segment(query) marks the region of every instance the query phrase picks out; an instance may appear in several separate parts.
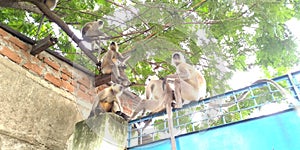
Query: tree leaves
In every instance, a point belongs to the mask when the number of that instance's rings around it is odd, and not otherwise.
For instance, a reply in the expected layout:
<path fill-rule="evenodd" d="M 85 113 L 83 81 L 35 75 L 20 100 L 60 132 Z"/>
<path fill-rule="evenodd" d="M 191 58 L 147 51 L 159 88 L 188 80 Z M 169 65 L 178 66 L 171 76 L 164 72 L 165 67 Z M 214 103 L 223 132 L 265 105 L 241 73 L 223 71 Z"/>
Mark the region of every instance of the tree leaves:
<path fill-rule="evenodd" d="M 78 33 L 82 26 L 87 22 L 101 19 L 105 22 L 103 30 L 111 39 L 103 41 L 102 47 L 105 49 L 110 41 L 115 41 L 120 44 L 120 52 L 129 52 L 132 56 L 128 63 L 129 66 L 126 71 L 131 80 L 142 85 L 148 75 L 156 74 L 162 77 L 169 73 L 175 72 L 174 67 L 170 65 L 171 59 L 171 54 L 176 51 L 182 52 L 187 58 L 189 63 L 193 64 L 204 72 L 210 92 L 216 94 L 228 89 L 224 82 L 218 82 L 228 80 L 234 70 L 246 70 L 254 65 L 259 66 L 266 70 L 272 68 L 277 69 L 278 75 L 282 74 L 294 65 L 299 63 L 299 53 L 296 49 L 294 37 L 290 33 L 284 23 L 293 17 L 299 17 L 300 4 L 299 0 L 290 1 L 289 3 L 285 1 L 267 2 L 252 0 L 229 3 L 225 1 L 209 0 L 211 1 L 200 0 L 179 2 L 175 1 L 146 1 L 148 2 L 134 1 L 129 2 L 123 1 L 92 0 L 76 1 L 60 0 L 54 13 L 61 17 L 68 25 L 73 27 Z M 16 9 L 6 8 L 2 8 L 0 14 L 0 21 L 32 38 L 36 35 L 37 25 L 40 21 L 41 15 Z M 72 44 L 66 34 L 61 33 L 58 35 L 59 42 L 52 50 L 60 51 L 63 56 L 94 71 L 96 66 L 84 56 L 80 50 Z M 56 30 L 52 25 L 52 20 L 45 19 L 39 35 L 39 39 Z M 256 57 L 256 61 L 250 62 L 248 61 L 249 57 Z"/>

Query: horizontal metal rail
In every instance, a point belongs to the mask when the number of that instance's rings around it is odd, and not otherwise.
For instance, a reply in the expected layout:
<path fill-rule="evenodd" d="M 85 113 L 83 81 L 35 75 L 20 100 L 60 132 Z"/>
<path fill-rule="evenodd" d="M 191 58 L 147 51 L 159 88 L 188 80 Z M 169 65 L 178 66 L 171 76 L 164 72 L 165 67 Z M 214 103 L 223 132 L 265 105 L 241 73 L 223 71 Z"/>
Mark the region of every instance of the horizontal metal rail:
<path fill-rule="evenodd" d="M 240 121 L 251 118 L 253 118 L 286 110 L 294 107 L 290 102 L 290 100 L 284 97 L 277 88 L 266 82 L 259 83 L 249 86 L 214 96 L 198 101 L 194 101 L 185 105 L 179 109 L 173 109 L 173 119 L 174 129 L 176 136 L 196 131 L 205 130 L 210 128 L 224 125 Z M 133 120 L 129 122 L 128 131 L 128 147 L 132 147 L 141 144 L 146 144 L 155 141 L 169 138 L 166 112 L 162 112 L 154 114 L 145 117 Z M 295 101 L 299 102 L 300 94 L 299 96 L 300 84 L 300 70 L 295 72 L 271 79 L 279 84 L 293 97 Z M 249 93 L 245 99 L 237 101 L 238 99 L 243 93 L 248 91 Z M 144 121 L 152 120 L 151 121 L 150 125 L 143 130 Z M 223 104 L 234 103 L 231 105 L 225 108 Z M 133 128 L 134 125 L 138 127 Z"/>

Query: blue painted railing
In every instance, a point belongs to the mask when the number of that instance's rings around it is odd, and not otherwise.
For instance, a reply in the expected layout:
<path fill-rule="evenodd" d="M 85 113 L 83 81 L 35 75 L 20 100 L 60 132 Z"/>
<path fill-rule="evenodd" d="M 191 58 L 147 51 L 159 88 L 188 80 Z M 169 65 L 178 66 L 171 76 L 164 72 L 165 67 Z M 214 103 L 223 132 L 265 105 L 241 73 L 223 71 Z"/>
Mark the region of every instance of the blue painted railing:
<path fill-rule="evenodd" d="M 182 108 L 173 110 L 173 117 L 175 136 L 179 136 L 197 131 L 205 131 L 213 128 L 246 120 L 250 118 L 254 118 L 290 109 L 294 107 L 291 103 L 291 100 L 286 99 L 280 92 L 279 90 L 268 83 L 259 83 L 254 85 L 253 85 L 236 90 L 227 92 L 222 94 L 207 98 L 203 100 L 186 104 Z M 144 117 L 139 119 L 133 120 L 129 122 L 128 131 L 128 148 L 142 144 L 146 144 L 150 142 L 159 141 L 169 138 L 166 113 L 162 112 Z M 300 94 L 299 96 L 300 84 L 300 71 L 295 72 L 272 79 L 283 87 L 293 97 L 296 102 L 299 102 Z M 248 90 L 249 92 L 248 96 L 242 101 L 237 101 L 240 96 Z M 143 122 L 152 119 L 151 123 L 143 131 Z M 224 105 L 229 103 L 234 103 L 230 106 L 224 108 Z M 132 128 L 133 124 L 139 127 L 136 128 Z"/>

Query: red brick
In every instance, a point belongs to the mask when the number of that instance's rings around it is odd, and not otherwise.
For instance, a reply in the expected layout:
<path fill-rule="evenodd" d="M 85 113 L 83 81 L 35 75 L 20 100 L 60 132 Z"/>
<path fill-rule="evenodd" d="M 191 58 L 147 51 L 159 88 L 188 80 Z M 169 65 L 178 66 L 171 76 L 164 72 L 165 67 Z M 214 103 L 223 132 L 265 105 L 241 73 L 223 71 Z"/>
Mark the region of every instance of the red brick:
<path fill-rule="evenodd" d="M 50 66 L 56 70 L 59 70 L 60 66 L 59 64 L 55 62 L 50 60 L 49 58 L 45 58 L 44 61 Z"/>
<path fill-rule="evenodd" d="M 37 63 L 41 62 L 38 58 L 32 55 L 28 52 L 23 50 L 19 51 L 21 52 L 21 57 L 24 58 L 24 55 L 27 59 L 28 60 L 29 60 L 33 63 L 39 64 Z"/>
<path fill-rule="evenodd" d="M 68 91 L 72 93 L 73 92 L 74 92 L 75 87 L 70 84 L 70 83 L 66 81 L 62 81 L 62 87 L 66 89 Z"/>
<path fill-rule="evenodd" d="M 78 80 L 78 82 L 87 87 L 90 87 L 90 82 L 89 78 L 86 77 L 82 77 L 82 78 Z"/>
<path fill-rule="evenodd" d="M 66 73 L 61 73 L 62 79 L 68 81 L 70 77 L 65 74 Z"/>
<path fill-rule="evenodd" d="M 124 113 L 129 116 L 131 115 L 132 111 L 131 109 L 125 106 L 123 106 L 123 113 Z"/>
<path fill-rule="evenodd" d="M 106 84 L 98 86 L 95 90 L 96 93 L 98 93 L 104 89 L 110 86 L 107 85 Z"/>
<path fill-rule="evenodd" d="M 49 73 L 47 73 L 44 78 L 53 84 L 58 87 L 60 87 L 62 83 L 62 81 L 51 74 Z"/>
<path fill-rule="evenodd" d="M 23 66 L 28 69 L 38 74 L 39 75 L 43 74 L 42 73 L 42 69 L 43 70 L 41 67 L 36 64 L 34 64 L 30 62 L 26 62 Z"/>
<path fill-rule="evenodd" d="M 91 90 L 89 90 L 88 93 L 90 95 L 95 95 L 96 94 L 95 91 Z"/>
<path fill-rule="evenodd" d="M 65 68 L 64 67 L 61 71 L 70 77 L 72 77 L 72 73 Z"/>
<path fill-rule="evenodd" d="M 78 83 L 76 81 L 72 80 L 71 82 L 71 86 L 72 85 L 75 87 L 77 87 Z"/>
<path fill-rule="evenodd" d="M 86 92 L 89 90 L 84 86 L 81 84 L 80 83 L 80 87 L 79 87 L 81 91 Z"/>
<path fill-rule="evenodd" d="M 8 48 L 6 47 L 2 47 L 4 48 L 0 49 L 0 53 L 5 56 L 6 56 L 13 61 L 19 64 L 21 61 L 22 60 L 20 56 L 19 58 L 19 55 L 12 51 Z"/>
<path fill-rule="evenodd" d="M 37 55 L 37 56 L 39 60 L 43 60 L 45 57 L 41 55 Z"/>
<path fill-rule="evenodd" d="M 30 62 L 37 64 L 41 62 L 41 60 L 40 60 L 36 57 L 30 54 L 29 51 L 22 50 L 18 51 L 21 52 L 21 57 L 28 60 L 28 61 L 32 61 Z"/>
<path fill-rule="evenodd" d="M 82 99 L 88 101 L 86 102 L 91 102 L 92 99 L 91 96 L 86 93 L 82 92 L 84 91 L 78 90 L 77 92 L 77 96 Z"/>
<path fill-rule="evenodd" d="M 9 35 L 6 31 L 0 28 L 0 36 L 1 34 L 4 38 L 5 37 Z"/>
<path fill-rule="evenodd" d="M 12 35 L 9 39 L 9 41 L 10 41 L 20 48 L 24 50 L 28 50 L 29 48 L 29 46 L 24 43 L 24 42 L 13 36 Z"/>

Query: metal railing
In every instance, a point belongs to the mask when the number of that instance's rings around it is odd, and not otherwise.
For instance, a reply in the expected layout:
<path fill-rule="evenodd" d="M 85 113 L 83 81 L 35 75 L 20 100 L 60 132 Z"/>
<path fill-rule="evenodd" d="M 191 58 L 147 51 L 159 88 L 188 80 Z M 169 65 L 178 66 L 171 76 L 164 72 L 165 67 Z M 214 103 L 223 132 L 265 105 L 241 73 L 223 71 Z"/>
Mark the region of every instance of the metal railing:
<path fill-rule="evenodd" d="M 204 99 L 204 100 L 192 102 L 183 106 L 182 108 L 173 110 L 173 120 L 175 137 L 176 136 L 196 131 L 204 131 L 207 129 L 251 118 L 257 117 L 282 111 L 288 109 L 293 108 L 295 103 L 293 102 L 299 102 L 300 94 L 299 96 L 300 84 L 300 71 L 295 72 L 272 79 L 281 86 L 291 95 L 293 100 L 288 99 L 276 88 L 267 82 L 264 82 L 256 84 L 236 90 L 231 91 L 218 95 Z M 138 119 L 130 121 L 128 128 L 128 147 L 136 146 L 140 144 L 144 144 L 163 139 L 169 138 L 167 120 L 167 116 L 165 112 L 161 112 Z M 144 130 L 143 127 L 145 121 L 151 121 L 149 125 Z M 240 101 L 240 97 L 248 90 L 248 95 Z M 133 128 L 134 124 L 136 128 Z"/>

